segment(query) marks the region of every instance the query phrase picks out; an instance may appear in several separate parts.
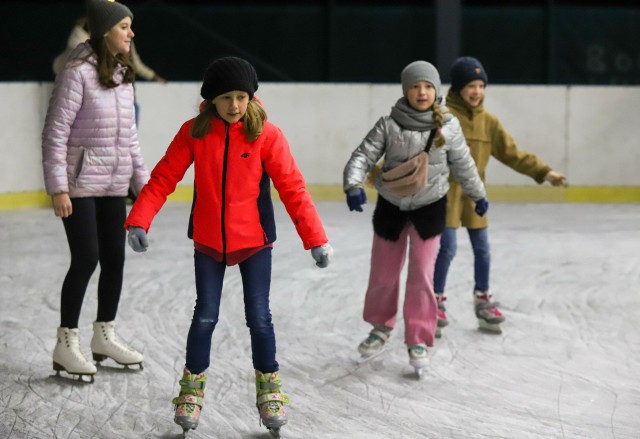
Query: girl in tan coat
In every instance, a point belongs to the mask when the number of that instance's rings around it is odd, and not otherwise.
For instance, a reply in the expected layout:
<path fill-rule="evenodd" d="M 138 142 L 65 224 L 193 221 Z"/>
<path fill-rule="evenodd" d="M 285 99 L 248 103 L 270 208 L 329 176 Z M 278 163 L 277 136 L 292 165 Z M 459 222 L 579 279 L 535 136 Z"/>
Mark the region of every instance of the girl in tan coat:
<path fill-rule="evenodd" d="M 564 185 L 566 181 L 565 176 L 554 171 L 533 154 L 518 148 L 510 135 L 495 116 L 484 109 L 483 103 L 487 81 L 487 75 L 480 61 L 472 57 L 463 57 L 456 60 L 451 69 L 451 86 L 446 99 L 446 104 L 450 111 L 459 119 L 463 133 L 482 180 L 485 181 L 485 171 L 489 160 L 492 156 L 519 173 L 529 176 L 540 184 L 547 181 L 554 186 Z M 435 266 L 434 283 L 435 294 L 438 301 L 438 329 L 436 336 L 440 336 L 440 330 L 448 324 L 444 304 L 446 298 L 444 293 L 447 275 L 450 264 L 456 253 L 456 230 L 461 225 L 467 229 L 474 254 L 474 298 L 475 312 L 481 328 L 500 333 L 500 325 L 504 320 L 496 302 L 492 302 L 489 284 L 490 258 L 490 251 L 487 232 L 488 222 L 487 216 L 478 216 L 474 210 L 476 204 L 465 195 L 459 183 L 451 178 L 447 201 L 446 227 L 441 237 L 440 249 Z"/>

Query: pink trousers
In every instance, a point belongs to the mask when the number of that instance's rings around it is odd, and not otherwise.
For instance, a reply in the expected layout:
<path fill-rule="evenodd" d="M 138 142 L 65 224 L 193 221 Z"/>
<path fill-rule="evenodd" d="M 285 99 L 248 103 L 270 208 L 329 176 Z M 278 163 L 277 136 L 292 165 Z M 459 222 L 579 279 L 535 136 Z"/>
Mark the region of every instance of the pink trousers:
<path fill-rule="evenodd" d="M 433 284 L 434 268 L 440 241 L 440 235 L 426 240 L 422 239 L 412 225 L 407 225 L 397 241 L 386 240 L 375 234 L 373 240 L 369 284 L 366 292 L 363 319 L 373 325 L 383 325 L 391 329 L 395 327 L 399 301 L 401 272 L 406 258 L 407 240 L 409 243 L 409 258 L 403 312 L 405 327 L 405 341 L 406 345 L 425 344 L 433 347 L 437 320 L 437 305 Z"/>

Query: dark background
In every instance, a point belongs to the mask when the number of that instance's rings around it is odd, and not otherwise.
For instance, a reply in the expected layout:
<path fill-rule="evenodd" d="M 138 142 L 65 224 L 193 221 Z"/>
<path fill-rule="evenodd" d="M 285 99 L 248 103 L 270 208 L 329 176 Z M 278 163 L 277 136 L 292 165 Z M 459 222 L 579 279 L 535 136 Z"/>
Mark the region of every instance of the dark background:
<path fill-rule="evenodd" d="M 124 0 L 135 15 L 133 26 L 137 48 L 144 62 L 170 81 L 199 81 L 206 65 L 214 58 L 225 55 L 242 56 L 254 64 L 262 81 L 395 83 L 399 81 L 399 71 L 412 60 L 423 59 L 436 63 L 436 0 L 359 1 L 355 0 L 248 1 L 192 1 Z M 514 84 L 640 84 L 640 1 L 574 1 L 562 0 L 514 1 L 462 0 L 458 55 L 474 55 L 484 63 L 491 83 Z M 54 78 L 51 66 L 53 58 L 65 48 L 67 38 L 76 18 L 84 14 L 84 1 L 5 1 L 0 4 L 0 81 L 48 81 Z M 438 67 L 446 80 L 449 65 Z"/>

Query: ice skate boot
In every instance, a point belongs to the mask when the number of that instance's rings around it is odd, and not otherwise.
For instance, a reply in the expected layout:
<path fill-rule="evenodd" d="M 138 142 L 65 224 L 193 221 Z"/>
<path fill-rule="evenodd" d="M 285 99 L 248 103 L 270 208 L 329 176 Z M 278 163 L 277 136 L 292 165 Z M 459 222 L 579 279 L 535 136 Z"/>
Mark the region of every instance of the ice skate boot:
<path fill-rule="evenodd" d="M 475 290 L 474 293 L 474 299 L 475 313 L 478 320 L 480 329 L 499 335 L 502 331 L 500 324 L 506 320 L 498 308 L 499 304 L 500 303 L 491 301 L 491 294 L 489 291 L 483 292 Z"/>
<path fill-rule="evenodd" d="M 60 326 L 57 330 L 57 341 L 53 353 L 53 368 L 56 372 L 56 376 L 60 376 L 60 371 L 64 370 L 71 375 L 78 375 L 78 380 L 85 382 L 82 376 L 88 376 L 92 384 L 97 370 L 96 366 L 87 359 L 81 350 L 79 344 L 79 333 L 77 328 L 72 329 Z"/>
<path fill-rule="evenodd" d="M 267 373 L 263 373 L 255 369 L 256 385 L 256 405 L 258 409 L 261 423 L 266 426 L 273 437 L 280 438 L 280 428 L 287 423 L 288 420 L 284 405 L 289 403 L 289 397 L 281 392 L 281 380 L 278 371 Z"/>
<path fill-rule="evenodd" d="M 115 321 L 108 322 L 93 322 L 94 333 L 91 343 L 91 349 L 93 354 L 93 358 L 98 364 L 107 358 L 111 358 L 118 363 L 127 367 L 131 365 L 139 365 L 139 369 L 143 369 L 143 355 L 136 351 L 118 338 L 115 333 Z"/>
<path fill-rule="evenodd" d="M 174 422 L 183 428 L 183 437 L 186 437 L 189 430 L 195 430 L 198 425 L 199 420 L 203 403 L 206 380 L 204 372 L 197 374 L 193 374 L 185 367 L 180 383 L 180 391 L 178 396 L 173 398 L 172 402 L 175 406 L 175 411 Z"/>
<path fill-rule="evenodd" d="M 409 361 L 411 366 L 414 368 L 417 378 L 421 378 L 424 368 L 428 365 L 428 360 L 427 346 L 423 344 L 417 344 L 408 346 Z"/>
<path fill-rule="evenodd" d="M 366 339 L 362 341 L 358 347 L 358 350 L 361 355 L 360 362 L 365 361 L 378 355 L 383 351 L 386 343 L 390 336 L 391 329 L 381 325 L 374 325 L 373 329 L 370 332 Z"/>
<path fill-rule="evenodd" d="M 449 323 L 446 314 L 446 308 L 444 304 L 446 300 L 446 296 L 443 294 L 436 294 L 437 306 L 438 304 L 437 313 L 437 326 L 435 334 L 435 338 L 441 338 L 442 334 L 442 329 L 446 327 Z"/>

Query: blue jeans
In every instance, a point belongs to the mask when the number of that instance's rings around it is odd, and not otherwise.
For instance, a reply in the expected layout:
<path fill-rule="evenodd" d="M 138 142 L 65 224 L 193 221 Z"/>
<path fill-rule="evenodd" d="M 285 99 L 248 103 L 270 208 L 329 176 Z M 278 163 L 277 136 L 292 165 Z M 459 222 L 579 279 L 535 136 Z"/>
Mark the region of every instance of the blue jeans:
<path fill-rule="evenodd" d="M 275 334 L 269 304 L 272 258 L 272 248 L 265 248 L 239 264 L 243 286 L 246 323 L 250 331 L 253 367 L 265 373 L 280 370 L 276 359 L 276 349 Z M 186 367 L 195 375 L 209 368 L 212 337 L 216 325 L 218 321 L 223 282 L 226 264 L 217 262 L 206 254 L 196 251 L 194 257 L 197 298 L 192 321 L 187 340 L 186 359 Z"/>
<path fill-rule="evenodd" d="M 487 227 L 478 229 L 467 229 L 474 255 L 474 279 L 475 283 L 474 290 L 483 291 L 489 291 L 490 254 L 490 250 Z M 446 280 L 450 265 L 456 254 L 457 246 L 456 233 L 457 229 L 453 228 L 446 228 L 441 236 L 440 247 L 435 266 L 434 277 L 434 289 L 436 294 L 443 294 L 445 290 Z"/>

